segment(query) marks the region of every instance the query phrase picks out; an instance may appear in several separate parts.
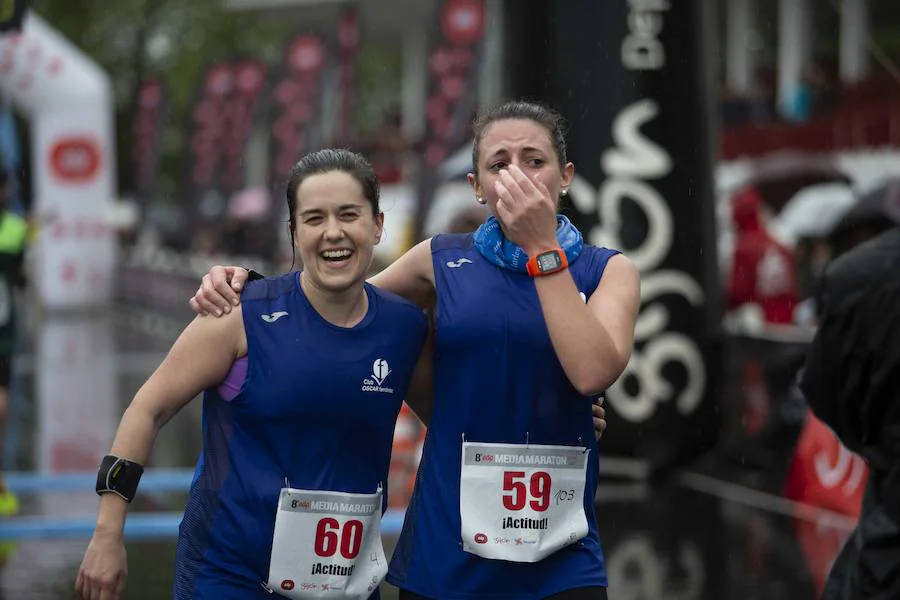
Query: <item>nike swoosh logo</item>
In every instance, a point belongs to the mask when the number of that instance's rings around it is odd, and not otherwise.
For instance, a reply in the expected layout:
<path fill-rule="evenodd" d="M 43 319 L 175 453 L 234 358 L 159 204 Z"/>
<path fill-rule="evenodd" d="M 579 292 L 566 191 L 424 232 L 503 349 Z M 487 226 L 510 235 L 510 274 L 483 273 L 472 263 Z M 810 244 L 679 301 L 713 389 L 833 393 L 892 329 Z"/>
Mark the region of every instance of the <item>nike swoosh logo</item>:
<path fill-rule="evenodd" d="M 472 260 L 465 258 L 461 258 L 455 261 L 447 261 L 446 265 L 451 268 L 458 268 L 465 264 L 472 264 Z"/>
<path fill-rule="evenodd" d="M 584 303 L 588 302 L 587 301 L 586 296 L 584 292 L 579 292 L 579 294 Z"/>
<path fill-rule="evenodd" d="M 289 314 L 284 311 L 278 311 L 269 315 L 264 313 L 261 317 L 265 322 L 269 323 L 273 323 L 283 316 L 287 316 Z"/>

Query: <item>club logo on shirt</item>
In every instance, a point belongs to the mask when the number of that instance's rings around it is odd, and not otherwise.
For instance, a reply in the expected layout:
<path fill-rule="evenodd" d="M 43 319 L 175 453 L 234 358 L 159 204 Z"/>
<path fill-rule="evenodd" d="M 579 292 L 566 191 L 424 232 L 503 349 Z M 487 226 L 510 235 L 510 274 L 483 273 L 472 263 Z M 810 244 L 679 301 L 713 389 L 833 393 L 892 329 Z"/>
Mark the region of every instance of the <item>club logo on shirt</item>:
<path fill-rule="evenodd" d="M 445 264 L 450 268 L 458 268 L 465 264 L 472 264 L 471 260 L 467 258 L 460 258 L 455 261 L 449 261 Z"/>
<path fill-rule="evenodd" d="M 363 380 L 362 391 L 366 391 L 386 393 L 392 393 L 395 391 L 390 387 L 384 387 L 384 383 L 391 372 L 388 362 L 384 358 L 379 358 L 374 361 L 371 375 Z"/>

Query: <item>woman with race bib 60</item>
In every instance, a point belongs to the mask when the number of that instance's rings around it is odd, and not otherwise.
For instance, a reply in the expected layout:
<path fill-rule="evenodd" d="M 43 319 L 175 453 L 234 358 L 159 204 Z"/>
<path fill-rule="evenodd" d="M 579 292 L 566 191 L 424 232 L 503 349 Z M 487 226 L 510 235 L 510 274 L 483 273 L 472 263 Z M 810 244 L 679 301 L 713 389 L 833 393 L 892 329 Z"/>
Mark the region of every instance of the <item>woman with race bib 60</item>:
<path fill-rule="evenodd" d="M 383 215 L 379 210 L 379 185 L 371 166 L 360 156 L 345 150 L 321 150 L 306 156 L 294 167 L 287 190 L 291 236 L 305 269 L 247 285 L 242 307 L 223 318 L 199 317 L 186 327 L 159 368 L 140 389 L 123 416 L 109 456 L 103 460 L 96 487 L 101 496 L 97 525 L 77 577 L 76 588 L 82 599 L 119 599 L 128 573 L 123 535 L 127 507 L 133 498 L 157 431 L 198 393 L 203 392 L 203 446 L 178 537 L 174 589 L 175 600 L 271 599 L 271 592 L 291 598 L 375 599 L 387 568 L 379 532 L 395 422 L 427 333 L 427 316 L 413 304 L 365 283 L 373 252 L 382 234 Z"/>
<path fill-rule="evenodd" d="M 557 210 L 560 196 L 566 195 L 575 170 L 567 159 L 561 117 L 546 108 L 526 102 L 510 102 L 484 114 L 475 122 L 474 170 L 469 176 L 477 201 L 488 206 L 492 216 L 473 234 L 438 235 L 417 245 L 371 281 L 435 312 L 434 405 L 415 488 L 387 579 L 400 588 L 400 599 L 605 599 L 607 580 L 593 504 L 598 479 L 597 444 L 592 431 L 591 400 L 620 377 L 630 357 L 640 297 L 639 275 L 633 264 L 615 250 L 585 245 L 580 232 Z M 247 272 L 233 267 L 213 267 L 191 304 L 196 311 L 221 311 L 234 301 Z"/>

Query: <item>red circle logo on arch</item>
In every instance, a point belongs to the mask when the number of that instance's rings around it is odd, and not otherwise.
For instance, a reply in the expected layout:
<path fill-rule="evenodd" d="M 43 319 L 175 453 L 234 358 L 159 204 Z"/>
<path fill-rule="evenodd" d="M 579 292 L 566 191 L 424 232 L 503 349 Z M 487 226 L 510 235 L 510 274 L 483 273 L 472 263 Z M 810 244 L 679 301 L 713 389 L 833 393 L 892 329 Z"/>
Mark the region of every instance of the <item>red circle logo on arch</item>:
<path fill-rule="evenodd" d="M 101 163 L 101 150 L 99 144 L 94 138 L 86 136 L 59 137 L 51 146 L 49 156 L 50 170 L 54 177 L 62 182 L 73 183 L 87 183 L 96 177 L 100 169 Z"/>

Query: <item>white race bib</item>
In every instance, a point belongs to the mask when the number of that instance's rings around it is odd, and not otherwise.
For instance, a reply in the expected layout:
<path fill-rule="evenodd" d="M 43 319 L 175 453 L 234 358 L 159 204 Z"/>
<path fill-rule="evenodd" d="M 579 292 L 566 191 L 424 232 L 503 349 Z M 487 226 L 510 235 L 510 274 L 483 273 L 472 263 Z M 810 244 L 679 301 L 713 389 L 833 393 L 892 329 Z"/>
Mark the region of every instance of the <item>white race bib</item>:
<path fill-rule="evenodd" d="M 387 566 L 380 535 L 382 495 L 380 490 L 373 494 L 356 494 L 283 488 L 279 498 L 267 587 L 281 596 L 300 599 L 323 598 L 335 600 L 365 600 L 376 590 L 387 572 Z"/>
<path fill-rule="evenodd" d="M 460 496 L 461 533 L 464 550 L 480 557 L 518 562 L 536 562 L 588 535 L 588 524 L 584 509 L 584 498 L 588 449 L 583 447 L 538 445 L 496 444 L 463 442 Z"/>

